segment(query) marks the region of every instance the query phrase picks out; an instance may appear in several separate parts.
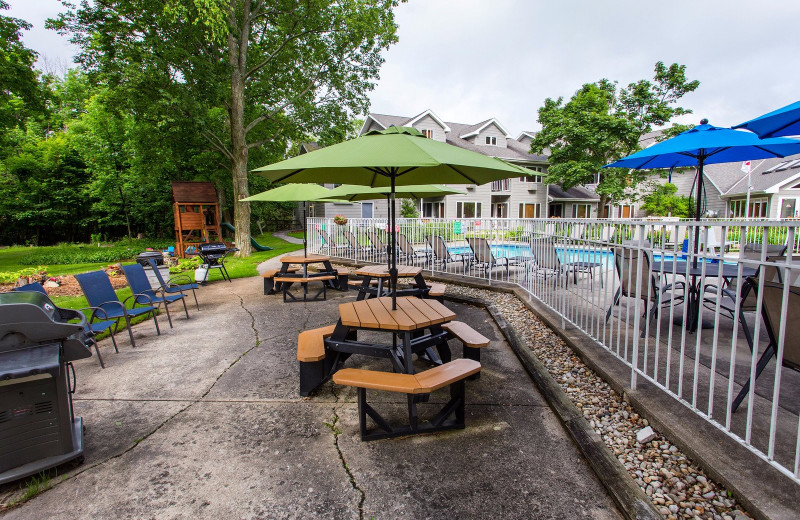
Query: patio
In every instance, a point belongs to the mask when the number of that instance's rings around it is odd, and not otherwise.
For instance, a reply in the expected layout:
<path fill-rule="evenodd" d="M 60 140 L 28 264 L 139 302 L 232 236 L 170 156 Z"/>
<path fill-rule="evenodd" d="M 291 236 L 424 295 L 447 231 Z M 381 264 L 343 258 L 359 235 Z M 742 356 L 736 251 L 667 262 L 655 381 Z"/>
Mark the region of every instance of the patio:
<path fill-rule="evenodd" d="M 68 502 L 71 516 L 106 518 L 246 517 L 259 518 L 422 518 L 503 516 L 509 518 L 621 518 L 616 506 L 576 448 L 484 310 L 448 303 L 453 310 L 493 342 L 484 350 L 482 378 L 467 384 L 467 426 L 465 430 L 366 443 L 359 441 L 355 391 L 328 383 L 308 399 L 298 397 L 297 332 L 335 322 L 338 303 L 354 300 L 356 292 L 331 292 L 328 302 L 282 304 L 279 296 L 264 297 L 260 278 L 212 284 L 201 291 L 201 311 L 175 321 L 175 328 L 156 336 L 146 327 L 135 329 L 137 349 L 120 337 L 120 354 L 107 353 L 105 371 L 91 358 L 77 363 L 76 415 L 82 416 L 86 427 L 86 461 L 51 480 L 54 488 L 3 514 L 7 518 L 37 518 L 62 516 Z M 379 405 L 395 403 L 397 413 L 404 414 L 405 400 L 391 394 L 377 394 Z M 3 503 L 19 495 L 18 485 L 1 489 Z M 387 369 L 380 361 L 359 359 L 363 366 Z"/>

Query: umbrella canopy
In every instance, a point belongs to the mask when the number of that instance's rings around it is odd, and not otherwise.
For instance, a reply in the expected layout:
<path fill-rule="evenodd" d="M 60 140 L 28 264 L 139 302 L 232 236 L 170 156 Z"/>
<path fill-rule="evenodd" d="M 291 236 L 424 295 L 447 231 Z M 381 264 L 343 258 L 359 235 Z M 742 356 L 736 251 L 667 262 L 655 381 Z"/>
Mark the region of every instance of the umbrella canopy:
<path fill-rule="evenodd" d="M 753 132 L 762 138 L 785 136 L 795 136 L 800 135 L 800 101 L 799 101 L 733 127 L 735 129 L 741 128 Z"/>
<path fill-rule="evenodd" d="M 532 174 L 528 170 L 501 160 L 427 138 L 415 128 L 391 127 L 385 130 L 369 132 L 364 136 L 253 170 L 274 182 L 321 182 L 344 183 L 374 187 L 391 186 L 390 223 L 391 282 L 393 303 L 395 309 L 396 285 L 395 212 L 394 195 L 396 186 L 424 184 L 432 180 L 442 183 L 455 184 L 482 184 L 511 177 L 522 177 Z"/>
<path fill-rule="evenodd" d="M 318 184 L 288 184 L 262 192 L 258 194 L 242 199 L 242 201 L 253 202 L 259 201 L 264 202 L 268 201 L 277 202 L 299 202 L 312 201 L 316 200 L 320 197 L 324 197 L 328 195 L 330 190 Z"/>
<path fill-rule="evenodd" d="M 304 256 L 307 256 L 306 221 L 306 201 L 315 201 L 328 194 L 330 190 L 317 184 L 312 184 L 287 184 L 240 200 L 248 202 L 303 202 L 303 208 L 304 212 L 303 219 L 303 233 Z"/>
<path fill-rule="evenodd" d="M 372 200 L 391 196 L 391 187 L 379 187 L 375 188 L 366 186 L 348 185 L 344 184 L 330 190 L 326 196 L 319 200 L 334 199 L 339 199 L 350 201 Z M 426 198 L 439 197 L 451 194 L 465 194 L 465 192 L 447 187 L 442 185 L 429 184 L 427 185 L 418 185 L 396 186 L 395 193 L 402 198 L 422 199 Z"/>
<path fill-rule="evenodd" d="M 700 125 L 624 158 L 602 167 L 607 168 L 615 167 L 634 169 L 651 169 L 681 167 L 698 167 L 696 219 L 700 217 L 704 165 L 767 158 L 780 157 L 800 153 L 800 140 L 780 138 L 760 139 L 753 133 L 712 126 L 704 118 Z M 699 226 L 695 238 L 695 253 L 697 253 Z"/>

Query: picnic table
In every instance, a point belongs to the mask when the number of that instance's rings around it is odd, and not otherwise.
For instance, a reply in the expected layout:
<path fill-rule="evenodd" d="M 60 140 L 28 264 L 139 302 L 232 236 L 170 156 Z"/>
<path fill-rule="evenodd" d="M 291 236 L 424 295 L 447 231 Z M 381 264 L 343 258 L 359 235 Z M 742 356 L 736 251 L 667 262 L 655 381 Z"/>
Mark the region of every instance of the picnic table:
<path fill-rule="evenodd" d="M 357 298 L 358 302 L 370 296 L 380 297 L 389 294 L 391 290 L 390 283 L 390 274 L 388 265 L 372 265 L 362 267 L 355 271 L 355 274 L 364 277 Z M 397 296 L 416 296 L 423 297 L 427 295 L 430 289 L 422 276 L 423 268 L 416 266 L 397 266 L 397 278 L 414 278 L 414 288 L 402 289 L 397 291 Z M 377 280 L 377 286 L 372 285 L 373 280 Z"/>
<path fill-rule="evenodd" d="M 335 288 L 339 288 L 337 274 L 337 270 L 332 267 L 330 256 L 315 254 L 309 254 L 305 256 L 301 255 L 285 255 L 280 259 L 281 263 L 281 269 L 275 276 L 282 278 L 293 278 L 304 279 L 333 276 L 335 278 L 325 280 L 329 287 Z M 314 264 L 322 264 L 322 268 L 316 272 L 308 273 L 308 266 Z M 296 265 L 301 266 L 301 269 L 295 271 L 291 268 Z M 276 283 L 276 290 L 280 290 L 282 286 Z"/>

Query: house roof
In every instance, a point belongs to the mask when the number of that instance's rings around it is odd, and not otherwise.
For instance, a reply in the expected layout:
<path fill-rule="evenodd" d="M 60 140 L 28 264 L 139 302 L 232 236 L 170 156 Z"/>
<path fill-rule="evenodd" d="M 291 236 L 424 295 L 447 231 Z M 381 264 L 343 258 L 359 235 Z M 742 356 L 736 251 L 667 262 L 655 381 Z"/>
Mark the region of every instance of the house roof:
<path fill-rule="evenodd" d="M 487 127 L 493 124 L 504 134 L 507 139 L 510 139 L 511 137 L 509 133 L 495 118 L 491 118 L 470 128 L 467 133 L 459 135 L 460 138 L 465 139 L 477 135 Z"/>
<path fill-rule="evenodd" d="M 501 130 L 508 135 L 506 131 L 493 117 L 476 124 L 467 124 L 441 121 L 450 129 L 446 133 L 446 143 L 486 155 L 500 158 L 514 163 L 547 163 L 548 156 L 529 153 L 528 145 L 513 139 L 506 139 L 507 147 L 475 144 L 458 136 L 474 135 L 494 121 Z M 384 128 L 391 126 L 409 126 L 414 120 L 419 119 L 429 111 L 427 111 L 411 118 L 403 116 L 396 116 L 374 113 L 370 113 L 365 122 L 362 132 L 368 125 L 371 119 Z"/>
<path fill-rule="evenodd" d="M 537 132 L 535 131 L 522 131 L 516 138 L 517 141 L 522 141 L 520 140 L 526 137 L 527 137 L 531 139 L 535 138 Z"/>
<path fill-rule="evenodd" d="M 407 121 L 403 126 L 413 126 L 417 122 L 427 116 L 429 116 L 441 126 L 445 132 L 451 132 L 449 126 L 431 110 L 427 108 L 427 110 L 416 116 Z"/>
<path fill-rule="evenodd" d="M 800 178 L 800 154 L 782 158 L 768 159 L 761 161 L 753 161 L 750 178 L 751 192 L 772 193 L 776 192 L 783 186 Z M 705 172 L 717 178 L 727 178 L 729 185 L 723 194 L 726 198 L 746 194 L 748 189 L 747 174 L 741 171 L 742 162 L 735 163 L 728 163 L 706 166 Z"/>
<path fill-rule="evenodd" d="M 561 187 L 557 185 L 548 185 L 548 198 L 553 201 L 587 201 L 585 202 L 599 201 L 599 197 L 592 191 L 586 187 L 576 186 L 565 190 Z"/>

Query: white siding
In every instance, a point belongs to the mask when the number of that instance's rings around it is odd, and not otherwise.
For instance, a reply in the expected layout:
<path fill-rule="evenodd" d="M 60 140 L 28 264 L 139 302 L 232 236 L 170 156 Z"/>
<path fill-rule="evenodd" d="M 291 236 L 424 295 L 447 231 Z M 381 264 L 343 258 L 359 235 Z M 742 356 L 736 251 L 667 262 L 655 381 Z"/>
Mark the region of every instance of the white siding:
<path fill-rule="evenodd" d="M 446 140 L 446 135 L 442 126 L 440 126 L 431 116 L 427 115 L 421 119 L 413 124 L 414 128 L 421 130 L 433 130 L 433 139 L 438 141 L 445 142 Z"/>
<path fill-rule="evenodd" d="M 507 146 L 505 134 L 493 123 L 492 123 L 481 131 L 477 136 L 473 142 L 477 145 L 486 145 L 486 140 L 484 139 L 488 136 L 492 137 L 496 137 L 497 142 L 496 146 L 506 148 Z"/>

